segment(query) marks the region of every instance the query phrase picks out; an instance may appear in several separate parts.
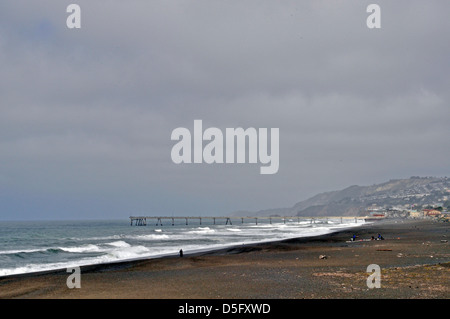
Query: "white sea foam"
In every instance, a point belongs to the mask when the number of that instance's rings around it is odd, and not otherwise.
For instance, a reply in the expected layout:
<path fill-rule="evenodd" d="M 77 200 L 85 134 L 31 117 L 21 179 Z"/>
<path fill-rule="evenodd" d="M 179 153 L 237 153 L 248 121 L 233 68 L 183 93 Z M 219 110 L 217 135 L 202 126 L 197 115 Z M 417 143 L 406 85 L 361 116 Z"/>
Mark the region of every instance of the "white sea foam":
<path fill-rule="evenodd" d="M 14 254 L 23 253 L 43 252 L 47 250 L 48 249 L 19 249 L 17 250 L 10 250 L 0 251 L 0 255 Z"/>
<path fill-rule="evenodd" d="M 117 247 L 130 247 L 131 245 L 124 241 L 116 241 L 114 242 L 106 243 L 106 245 Z"/>
<path fill-rule="evenodd" d="M 22 266 L 14 268 L 12 268 L 0 269 L 0 276 L 5 276 L 10 275 L 27 273 L 44 271 L 65 268 L 66 263 L 52 263 L 50 264 L 29 264 Z"/>
<path fill-rule="evenodd" d="M 114 259 L 118 259 L 119 260 L 124 259 L 135 258 L 140 256 L 149 252 L 149 248 L 142 246 L 133 246 L 125 249 L 121 249 L 113 250 L 108 253 L 108 256 L 110 256 Z"/>
<path fill-rule="evenodd" d="M 195 230 L 189 231 L 186 233 L 193 234 L 211 234 L 216 232 L 215 230 L 208 227 L 199 227 Z"/>
<path fill-rule="evenodd" d="M 88 245 L 85 245 L 77 247 L 58 247 L 59 249 L 67 252 L 76 253 L 95 252 L 97 252 L 101 250 L 97 245 L 90 244 L 86 244 Z"/>
<path fill-rule="evenodd" d="M 129 237 L 138 240 L 163 240 L 170 239 L 170 236 L 165 234 L 148 234 L 144 235 L 140 235 Z"/>
<path fill-rule="evenodd" d="M 248 226 L 247 224 L 242 224 L 245 226 L 253 228 L 271 228 L 275 227 L 275 224 L 257 224 L 259 225 L 253 224 Z"/>

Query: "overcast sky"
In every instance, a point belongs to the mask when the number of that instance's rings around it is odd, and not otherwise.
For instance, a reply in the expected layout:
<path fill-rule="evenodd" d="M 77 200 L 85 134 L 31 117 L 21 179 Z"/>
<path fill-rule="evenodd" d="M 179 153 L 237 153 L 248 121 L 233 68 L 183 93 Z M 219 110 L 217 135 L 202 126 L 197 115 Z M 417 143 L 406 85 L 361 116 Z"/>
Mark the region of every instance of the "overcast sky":
<path fill-rule="evenodd" d="M 320 192 L 340 189 L 352 185 L 367 185 L 410 176 L 450 176 L 450 170 L 450 8 L 447 0 L 406 0 L 388 1 L 340 0 L 330 1 L 220 0 L 34 1 L 0 1 L 0 220 L 35 219 L 126 218 L 130 215 L 225 215 L 237 210 L 256 210 L 290 206 Z M 193 130 L 194 119 L 202 119 L 204 128 L 280 128 L 280 165 L 277 175 L 260 175 L 259 164 L 174 164 L 171 159 L 171 131 L 179 126 Z M 68 29 L 66 8 L 72 2 L 81 6 L 81 29 Z M 381 6 L 381 29 L 368 29 L 366 8 L 372 2 Z"/>

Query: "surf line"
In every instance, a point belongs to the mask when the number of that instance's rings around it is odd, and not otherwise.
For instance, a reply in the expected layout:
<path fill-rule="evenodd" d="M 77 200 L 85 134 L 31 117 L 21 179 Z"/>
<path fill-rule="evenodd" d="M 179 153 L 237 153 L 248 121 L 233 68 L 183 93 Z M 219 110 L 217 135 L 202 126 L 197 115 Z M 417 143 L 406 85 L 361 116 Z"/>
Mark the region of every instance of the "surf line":
<path fill-rule="evenodd" d="M 276 174 L 279 169 L 279 128 L 270 128 L 270 146 L 268 136 L 268 128 L 261 128 L 257 129 L 252 127 L 244 129 L 240 127 L 236 128 L 226 128 L 225 135 L 220 128 L 210 127 L 203 131 L 203 125 L 202 120 L 194 120 L 193 137 L 189 128 L 179 127 L 173 130 L 171 136 L 171 141 L 179 141 L 172 147 L 171 154 L 172 161 L 176 164 L 187 163 L 205 163 L 209 164 L 218 163 L 246 163 L 248 157 L 248 164 L 261 163 L 260 174 Z M 204 141 L 210 141 L 205 146 Z"/>

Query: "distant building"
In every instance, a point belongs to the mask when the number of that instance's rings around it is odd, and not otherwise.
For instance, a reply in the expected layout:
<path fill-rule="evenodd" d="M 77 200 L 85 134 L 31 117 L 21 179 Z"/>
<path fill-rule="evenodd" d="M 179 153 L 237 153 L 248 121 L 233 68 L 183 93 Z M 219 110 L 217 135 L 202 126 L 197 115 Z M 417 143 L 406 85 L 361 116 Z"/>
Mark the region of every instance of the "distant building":
<path fill-rule="evenodd" d="M 368 212 L 370 218 L 386 218 L 386 211 L 380 210 L 382 209 L 369 209 Z"/>
<path fill-rule="evenodd" d="M 420 211 L 412 210 L 410 212 L 409 210 L 410 217 L 415 218 L 422 218 L 424 215 L 424 213 Z"/>
<path fill-rule="evenodd" d="M 448 221 L 450 221 L 450 212 L 446 211 L 445 211 L 441 213 L 440 217 Z"/>
<path fill-rule="evenodd" d="M 424 212 L 424 216 L 433 217 L 437 217 L 441 215 L 442 213 L 440 211 L 433 209 L 424 209 L 423 212 Z"/>

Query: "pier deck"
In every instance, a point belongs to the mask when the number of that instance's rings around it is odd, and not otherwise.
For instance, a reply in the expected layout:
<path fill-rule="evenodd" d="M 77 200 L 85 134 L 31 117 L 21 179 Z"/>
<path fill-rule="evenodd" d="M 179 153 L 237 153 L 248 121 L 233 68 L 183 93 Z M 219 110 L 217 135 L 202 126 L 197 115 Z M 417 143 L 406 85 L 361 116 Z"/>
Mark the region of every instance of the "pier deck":
<path fill-rule="evenodd" d="M 225 222 L 225 225 L 232 224 L 234 220 L 235 223 L 240 221 L 241 225 L 245 222 L 253 222 L 257 225 L 259 220 L 261 221 L 272 224 L 272 221 L 278 222 L 289 223 L 309 221 L 312 223 L 321 222 L 331 220 L 339 220 L 341 224 L 345 220 L 353 220 L 356 224 L 359 221 L 364 221 L 368 216 L 333 216 L 321 217 L 285 216 L 281 217 L 275 216 L 270 217 L 262 216 L 246 216 L 244 217 L 234 216 L 161 216 L 130 216 L 130 225 L 143 226 L 147 226 L 147 221 L 150 223 L 156 221 L 156 226 L 163 226 L 163 220 L 170 222 L 172 226 L 175 225 L 175 220 L 184 220 L 187 226 L 191 220 L 197 220 L 201 226 L 203 220 L 207 220 L 212 221 L 215 226 L 217 220 L 218 221 Z"/>

